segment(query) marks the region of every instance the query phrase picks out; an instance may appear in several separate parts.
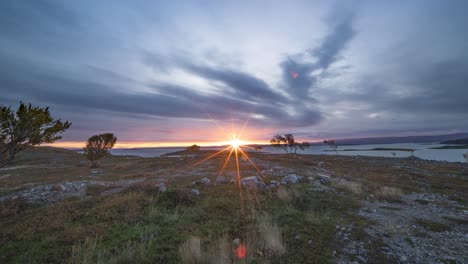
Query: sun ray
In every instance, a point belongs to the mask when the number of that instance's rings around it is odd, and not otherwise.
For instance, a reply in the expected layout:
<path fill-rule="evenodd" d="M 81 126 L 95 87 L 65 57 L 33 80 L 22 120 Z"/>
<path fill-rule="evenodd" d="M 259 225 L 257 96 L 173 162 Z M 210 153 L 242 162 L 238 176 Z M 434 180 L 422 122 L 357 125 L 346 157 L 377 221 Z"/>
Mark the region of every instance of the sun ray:
<path fill-rule="evenodd" d="M 244 124 L 240 131 L 238 136 L 241 137 L 244 131 L 244 130 L 248 123 L 252 114 L 252 113 L 248 115 L 247 119 Z"/>
<path fill-rule="evenodd" d="M 217 177 L 217 179 L 221 176 L 225 169 L 227 165 L 234 150 L 234 148 L 231 148 L 231 150 L 222 167 Z"/>
<path fill-rule="evenodd" d="M 241 153 L 249 162 L 257 171 L 260 175 L 263 180 L 265 180 L 265 178 L 261 171 L 260 170 L 256 165 L 240 147 L 239 150 Z"/>
<path fill-rule="evenodd" d="M 189 166 L 189 168 L 199 165 L 201 163 L 214 157 L 217 155 L 218 155 L 232 147 L 233 146 L 229 146 L 217 152 L 202 160 L 197 162 L 194 164 Z"/>
<path fill-rule="evenodd" d="M 238 148 L 234 148 L 235 154 L 236 163 L 237 173 L 237 184 L 239 189 L 240 201 L 240 205 L 241 215 L 243 212 L 243 208 L 242 203 L 243 199 L 242 194 L 242 190 L 240 180 L 241 176 L 240 173 L 240 169 L 238 157 Z"/>

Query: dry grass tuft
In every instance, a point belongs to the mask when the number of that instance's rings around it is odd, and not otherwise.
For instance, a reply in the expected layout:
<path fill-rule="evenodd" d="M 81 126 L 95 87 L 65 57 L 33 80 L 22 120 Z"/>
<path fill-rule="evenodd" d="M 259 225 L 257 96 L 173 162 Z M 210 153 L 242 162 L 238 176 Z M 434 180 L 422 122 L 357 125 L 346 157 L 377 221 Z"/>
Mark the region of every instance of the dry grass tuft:
<path fill-rule="evenodd" d="M 179 246 L 179 254 L 182 260 L 182 263 L 190 264 L 194 264 L 201 263 L 202 257 L 201 246 L 201 242 L 200 238 L 192 236 Z"/>
<path fill-rule="evenodd" d="M 86 237 L 84 241 L 81 243 L 77 244 L 72 247 L 72 252 L 71 257 L 69 263 L 75 264 L 80 264 L 95 263 L 94 258 L 97 250 L 97 246 L 100 241 L 99 238 L 95 237 Z"/>
<path fill-rule="evenodd" d="M 114 249 L 105 249 L 101 248 L 101 240 L 97 237 L 86 237 L 82 243 L 75 244 L 72 248 L 72 253 L 69 262 L 73 264 L 104 263 L 132 263 L 136 262 L 147 254 L 150 241 L 126 241 L 121 247 Z"/>
<path fill-rule="evenodd" d="M 285 245 L 284 246 L 282 235 L 280 229 L 277 224 L 272 222 L 271 216 L 265 214 L 259 219 L 258 226 L 260 237 L 263 243 L 264 249 L 267 255 L 271 256 L 274 255 L 280 255 L 286 252 Z"/>
<path fill-rule="evenodd" d="M 333 187 L 350 192 L 356 195 L 362 195 L 363 189 L 362 191 L 362 186 L 360 183 L 348 181 L 339 181 L 333 183 Z"/>
<path fill-rule="evenodd" d="M 282 201 L 287 202 L 289 203 L 292 199 L 292 197 L 290 193 L 286 187 L 282 186 L 280 186 L 277 191 L 276 194 L 278 198 Z"/>
<path fill-rule="evenodd" d="M 157 205 L 158 198 L 152 197 L 149 200 L 148 213 L 148 217 L 152 219 L 157 217 L 159 212 Z"/>
<path fill-rule="evenodd" d="M 228 236 L 226 234 L 216 239 L 216 240 L 211 246 L 208 250 L 204 257 L 204 263 L 217 264 L 227 264 L 231 263 L 231 254 L 232 250 L 228 239 Z"/>
<path fill-rule="evenodd" d="M 403 192 L 400 188 L 392 187 L 382 187 L 374 191 L 376 196 L 379 200 L 396 201 L 400 201 L 403 194 Z"/>

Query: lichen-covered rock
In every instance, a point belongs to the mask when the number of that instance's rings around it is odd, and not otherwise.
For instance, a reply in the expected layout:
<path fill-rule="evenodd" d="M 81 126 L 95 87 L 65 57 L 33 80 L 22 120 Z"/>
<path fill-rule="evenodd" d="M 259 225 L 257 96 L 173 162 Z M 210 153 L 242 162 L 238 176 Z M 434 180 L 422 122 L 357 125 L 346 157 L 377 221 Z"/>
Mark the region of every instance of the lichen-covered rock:
<path fill-rule="evenodd" d="M 225 184 L 229 183 L 229 182 L 226 177 L 222 176 L 218 176 L 220 177 L 217 177 L 216 182 L 216 184 Z"/>
<path fill-rule="evenodd" d="M 250 177 L 242 178 L 240 182 L 243 187 L 249 189 L 260 189 L 258 190 L 264 189 L 266 185 L 265 184 L 262 180 L 259 180 L 256 176 L 252 176 Z"/>
<path fill-rule="evenodd" d="M 206 177 L 202 178 L 199 182 L 201 183 L 199 184 L 207 185 L 211 183 L 211 180 L 209 178 Z"/>
<path fill-rule="evenodd" d="M 159 186 L 159 190 L 158 188 L 159 192 L 164 192 L 168 189 L 167 188 L 165 184 L 166 183 L 160 183 Z"/>
<path fill-rule="evenodd" d="M 318 174 L 319 179 L 322 184 L 327 185 L 331 183 L 331 177 L 327 175 L 323 174 Z"/>
<path fill-rule="evenodd" d="M 301 176 L 299 176 L 295 174 L 291 174 L 283 178 L 281 182 L 284 184 L 295 184 L 301 181 L 304 178 Z"/>

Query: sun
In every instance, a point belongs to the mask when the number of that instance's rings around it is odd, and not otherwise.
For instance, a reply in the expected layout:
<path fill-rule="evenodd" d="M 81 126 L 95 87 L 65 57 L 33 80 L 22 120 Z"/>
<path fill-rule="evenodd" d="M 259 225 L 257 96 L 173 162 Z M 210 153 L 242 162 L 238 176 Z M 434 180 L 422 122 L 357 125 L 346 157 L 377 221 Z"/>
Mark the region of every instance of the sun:
<path fill-rule="evenodd" d="M 235 149 L 239 148 L 242 144 L 242 141 L 240 139 L 236 138 L 235 138 L 228 142 L 231 147 Z"/>

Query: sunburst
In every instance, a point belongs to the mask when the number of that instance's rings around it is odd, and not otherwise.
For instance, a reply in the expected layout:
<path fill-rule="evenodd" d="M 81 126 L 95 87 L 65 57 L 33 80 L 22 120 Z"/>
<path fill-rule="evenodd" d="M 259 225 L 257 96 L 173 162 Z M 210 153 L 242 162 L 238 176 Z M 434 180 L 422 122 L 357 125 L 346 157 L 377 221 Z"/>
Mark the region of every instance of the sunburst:
<path fill-rule="evenodd" d="M 232 134 L 231 138 L 225 142 L 225 147 L 218 151 L 201 160 L 196 162 L 188 167 L 192 168 L 199 165 L 223 153 L 228 153 L 227 157 L 222 163 L 221 167 L 214 182 L 217 183 L 219 178 L 222 176 L 227 166 L 231 160 L 231 157 L 233 157 L 235 163 L 236 169 L 236 183 L 239 190 L 241 210 L 242 212 L 242 193 L 241 182 L 242 176 L 241 174 L 239 158 L 244 157 L 255 169 L 260 177 L 264 180 L 264 177 L 261 171 L 244 149 L 255 149 L 250 147 L 247 142 L 241 139 L 242 133 L 247 123 L 247 120 L 239 134 Z"/>

